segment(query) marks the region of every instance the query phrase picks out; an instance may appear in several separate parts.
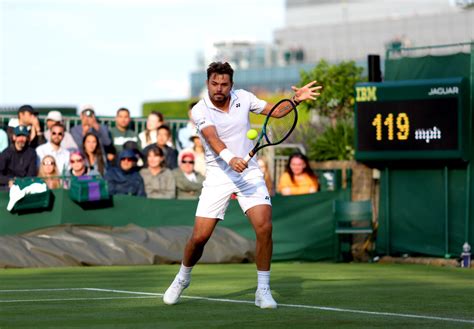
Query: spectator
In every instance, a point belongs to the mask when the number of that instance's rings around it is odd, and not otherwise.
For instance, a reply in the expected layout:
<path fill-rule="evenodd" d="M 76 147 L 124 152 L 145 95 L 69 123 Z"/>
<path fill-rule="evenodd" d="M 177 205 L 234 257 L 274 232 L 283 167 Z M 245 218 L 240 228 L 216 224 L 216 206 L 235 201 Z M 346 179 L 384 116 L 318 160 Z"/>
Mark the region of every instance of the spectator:
<path fill-rule="evenodd" d="M 137 162 L 137 166 L 141 168 L 144 164 L 144 158 L 142 152 L 141 152 L 137 143 L 138 142 L 128 141 L 123 145 L 123 149 L 128 149 L 133 151 L 138 160 Z"/>
<path fill-rule="evenodd" d="M 96 175 L 104 176 L 106 169 L 106 160 L 99 139 L 93 132 L 89 132 L 84 136 L 82 144 L 81 142 L 83 155 L 84 153 L 86 166 L 88 167 L 89 172 L 88 174 L 92 176 L 98 176 Z"/>
<path fill-rule="evenodd" d="M 277 191 L 283 195 L 296 195 L 314 193 L 318 191 L 318 179 L 310 167 L 308 159 L 306 156 L 300 153 L 292 154 L 289 159 L 284 173 L 280 178 Z"/>
<path fill-rule="evenodd" d="M 193 153 L 183 153 L 180 158 L 180 163 L 179 168 L 174 169 L 173 172 L 175 178 L 176 184 L 177 199 L 197 199 L 201 193 L 202 187 L 203 182 L 205 178 L 204 176 L 194 171 L 195 158 Z"/>
<path fill-rule="evenodd" d="M 88 175 L 88 169 L 85 162 L 85 158 L 83 154 L 79 151 L 75 151 L 70 154 L 70 171 L 67 173 L 71 176 L 76 176 L 76 177 Z"/>
<path fill-rule="evenodd" d="M 110 168 L 105 175 L 105 179 L 108 183 L 108 187 L 110 195 L 123 195 L 146 196 L 143 179 L 138 172 L 136 164 L 137 160 L 135 153 L 131 150 L 122 150 L 118 157 L 118 166 Z"/>
<path fill-rule="evenodd" d="M 206 169 L 205 152 L 200 138 L 196 133 L 189 138 L 192 142 L 192 146 L 181 151 L 180 155 L 186 153 L 192 153 L 194 156 L 195 160 L 194 170 L 204 176 L 206 175 Z"/>
<path fill-rule="evenodd" d="M 197 134 L 197 129 L 195 125 L 193 120 L 191 118 L 191 111 L 193 107 L 198 103 L 196 102 L 192 102 L 189 107 L 188 111 L 188 115 L 189 119 L 185 127 L 179 129 L 178 134 L 178 136 L 177 149 L 181 151 L 181 150 L 191 148 L 193 147 L 193 145 L 191 137 Z"/>
<path fill-rule="evenodd" d="M 129 127 L 131 120 L 130 113 L 127 108 L 121 108 L 117 110 L 115 120 L 115 127 L 110 128 L 111 137 L 112 137 L 114 153 L 107 154 L 107 158 L 111 163 L 115 159 L 115 155 L 120 153 L 124 148 L 124 144 L 128 142 L 133 142 L 138 143 L 138 136 L 133 130 L 129 129 Z"/>
<path fill-rule="evenodd" d="M 264 180 L 268 190 L 270 196 L 273 196 L 275 193 L 273 182 L 268 165 L 267 159 L 265 157 L 261 156 L 257 159 L 257 160 L 259 167 L 262 172 L 264 176 Z"/>
<path fill-rule="evenodd" d="M 62 175 L 69 170 L 69 164 L 70 152 L 66 149 L 61 146 L 64 136 L 65 131 L 65 127 L 60 123 L 56 123 L 50 127 L 50 140 L 48 143 L 41 145 L 36 148 L 36 152 L 38 157 L 38 163 L 47 155 L 51 155 L 54 157 L 57 167 L 59 175 Z"/>
<path fill-rule="evenodd" d="M 27 127 L 22 125 L 16 126 L 13 131 L 13 143 L 0 154 L 0 189 L 7 189 L 13 185 L 15 177 L 35 177 L 37 172 L 36 159 L 36 155 L 35 150 L 28 146 L 28 141 L 30 134 Z"/>
<path fill-rule="evenodd" d="M 80 117 L 81 117 L 81 125 L 76 125 L 71 129 L 71 133 L 79 149 L 82 149 L 83 140 L 86 134 L 91 132 L 95 134 L 98 138 L 101 146 L 104 150 L 111 146 L 111 141 L 108 128 L 104 125 L 98 123 L 93 107 L 90 105 L 84 105 L 82 109 Z M 105 154 L 105 152 L 102 153 Z"/>
<path fill-rule="evenodd" d="M 164 154 L 161 148 L 156 145 L 149 145 L 145 154 L 147 167 L 140 170 L 140 174 L 144 180 L 146 193 L 148 198 L 163 199 L 172 199 L 176 197 L 176 185 L 174 177 L 172 173 L 165 165 L 164 158 Z"/>
<path fill-rule="evenodd" d="M 58 168 L 56 165 L 55 159 L 52 155 L 47 155 L 42 158 L 38 172 L 38 177 L 42 178 L 44 182 L 45 182 L 49 189 L 56 189 L 61 186 L 61 182 L 59 177 L 60 175 Z"/>
<path fill-rule="evenodd" d="M 47 113 L 46 121 L 46 125 L 47 129 L 44 134 L 46 141 L 50 141 L 51 137 L 51 127 L 57 123 L 63 124 L 63 118 L 61 112 L 57 111 L 51 111 Z M 65 130 L 63 138 L 61 143 L 61 147 L 70 151 L 78 150 L 78 146 L 71 134 Z"/>
<path fill-rule="evenodd" d="M 164 117 L 160 112 L 152 111 L 147 118 L 146 125 L 146 129 L 138 135 L 140 142 L 142 150 L 143 149 L 152 144 L 156 144 L 158 127 L 164 124 Z"/>
<path fill-rule="evenodd" d="M 162 149 L 164 156 L 166 167 L 170 169 L 174 169 L 178 167 L 177 162 L 177 158 L 178 154 L 177 150 L 168 145 L 167 143 L 169 140 L 171 135 L 171 131 L 169 127 L 165 125 L 163 125 L 158 128 L 157 138 L 156 145 Z M 147 153 L 147 149 L 151 146 L 146 146 L 148 147 L 144 149 L 144 153 Z"/>
<path fill-rule="evenodd" d="M 9 144 L 8 140 L 8 136 L 6 132 L 2 129 L 0 129 L 0 152 L 1 152 L 7 148 Z"/>
<path fill-rule="evenodd" d="M 17 126 L 26 126 L 29 132 L 28 145 L 33 148 L 35 148 L 39 145 L 45 143 L 45 139 L 42 132 L 39 120 L 37 116 L 37 112 L 29 105 L 24 105 L 19 108 L 17 113 L 18 119 L 18 125 L 10 126 L 7 131 L 9 137 L 10 143 L 13 143 L 14 129 Z"/>

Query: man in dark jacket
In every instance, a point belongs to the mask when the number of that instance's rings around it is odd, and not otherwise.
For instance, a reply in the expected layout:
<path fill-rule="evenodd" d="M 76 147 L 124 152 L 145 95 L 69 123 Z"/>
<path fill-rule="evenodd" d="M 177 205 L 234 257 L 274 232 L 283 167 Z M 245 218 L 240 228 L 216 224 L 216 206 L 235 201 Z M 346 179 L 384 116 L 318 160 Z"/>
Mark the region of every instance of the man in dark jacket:
<path fill-rule="evenodd" d="M 0 154 L 0 190 L 6 190 L 12 185 L 16 177 L 35 177 L 37 174 L 36 159 L 36 151 L 27 145 L 30 133 L 27 127 L 22 125 L 20 125 L 14 128 L 12 137 L 13 143 Z"/>
<path fill-rule="evenodd" d="M 143 179 L 139 173 L 136 164 L 138 159 L 132 150 L 124 150 L 119 154 L 117 167 L 111 167 L 106 173 L 104 178 L 108 182 L 109 194 L 114 195 L 121 194 L 125 195 L 146 196 Z"/>

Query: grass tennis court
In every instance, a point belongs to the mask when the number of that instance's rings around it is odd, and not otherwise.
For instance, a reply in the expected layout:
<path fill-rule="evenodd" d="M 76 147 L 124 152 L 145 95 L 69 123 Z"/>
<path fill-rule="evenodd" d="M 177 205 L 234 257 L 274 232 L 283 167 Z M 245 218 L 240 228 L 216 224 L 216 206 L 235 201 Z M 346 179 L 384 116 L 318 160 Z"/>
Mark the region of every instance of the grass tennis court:
<path fill-rule="evenodd" d="M 457 268 L 446 268 L 421 265 L 377 264 L 286 263 L 275 263 L 272 269 L 272 289 L 280 307 L 276 310 L 261 310 L 253 305 L 256 277 L 254 264 L 213 265 L 198 265 L 193 272 L 193 282 L 178 305 L 170 306 L 162 304 L 161 297 L 178 269 L 178 265 L 140 266 L 130 267 L 97 267 L 0 270 L 0 328 L 253 328 L 470 328 L 474 328 L 474 271 Z"/>

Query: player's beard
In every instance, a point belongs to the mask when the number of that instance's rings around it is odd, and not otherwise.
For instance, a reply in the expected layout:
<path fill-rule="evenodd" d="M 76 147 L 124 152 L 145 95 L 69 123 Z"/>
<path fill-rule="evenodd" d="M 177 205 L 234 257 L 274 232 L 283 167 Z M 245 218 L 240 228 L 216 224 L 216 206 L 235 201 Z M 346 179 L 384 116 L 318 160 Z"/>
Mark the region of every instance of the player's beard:
<path fill-rule="evenodd" d="M 229 97 L 229 95 L 227 95 L 220 93 L 214 93 L 211 98 L 212 101 L 215 105 L 220 106 L 224 106 L 226 103 Z"/>

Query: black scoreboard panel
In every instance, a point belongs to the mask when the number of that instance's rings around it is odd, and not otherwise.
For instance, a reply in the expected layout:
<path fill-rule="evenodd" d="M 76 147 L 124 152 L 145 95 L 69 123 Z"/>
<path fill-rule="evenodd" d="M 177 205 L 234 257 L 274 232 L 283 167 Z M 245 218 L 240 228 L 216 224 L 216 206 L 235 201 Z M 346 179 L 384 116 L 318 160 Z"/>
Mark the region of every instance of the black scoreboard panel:
<path fill-rule="evenodd" d="M 362 160 L 435 159 L 460 159 L 465 158 L 468 132 L 469 110 L 467 95 L 467 85 L 461 77 L 452 79 L 418 80 L 357 84 L 356 89 L 355 125 L 356 129 L 356 160 Z"/>

